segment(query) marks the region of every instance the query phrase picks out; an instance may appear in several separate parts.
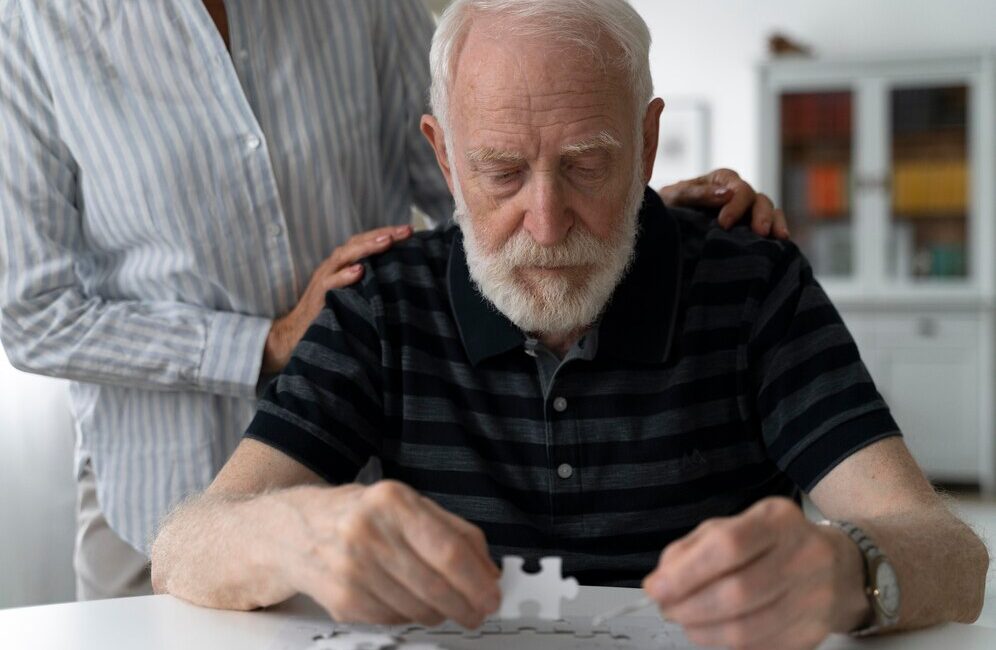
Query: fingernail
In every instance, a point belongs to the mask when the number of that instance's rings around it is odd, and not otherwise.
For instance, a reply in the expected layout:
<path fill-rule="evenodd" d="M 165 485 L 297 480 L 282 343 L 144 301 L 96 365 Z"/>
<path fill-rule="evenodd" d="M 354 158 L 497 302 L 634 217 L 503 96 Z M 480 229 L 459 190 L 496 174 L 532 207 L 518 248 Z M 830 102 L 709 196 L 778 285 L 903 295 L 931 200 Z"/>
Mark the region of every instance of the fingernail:
<path fill-rule="evenodd" d="M 357 273 L 362 270 L 362 265 L 358 264 L 356 264 L 351 267 L 350 267 L 349 271 L 352 273 Z"/>
<path fill-rule="evenodd" d="M 729 188 L 720 188 L 714 191 L 714 195 L 718 197 L 721 197 L 726 195 L 730 192 Z"/>
<path fill-rule="evenodd" d="M 389 241 L 391 239 L 390 235 L 381 235 L 374 240 L 378 243 L 381 243 Z"/>
<path fill-rule="evenodd" d="M 410 230 L 411 226 L 407 225 L 403 226 L 400 226 L 394 231 L 398 234 L 405 234 Z"/>

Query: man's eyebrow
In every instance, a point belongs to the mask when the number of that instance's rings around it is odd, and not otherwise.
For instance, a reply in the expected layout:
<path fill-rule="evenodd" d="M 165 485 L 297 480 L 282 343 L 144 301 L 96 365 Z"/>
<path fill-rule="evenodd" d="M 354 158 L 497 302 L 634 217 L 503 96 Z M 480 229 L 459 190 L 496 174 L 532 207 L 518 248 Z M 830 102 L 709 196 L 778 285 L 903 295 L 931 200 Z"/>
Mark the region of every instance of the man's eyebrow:
<path fill-rule="evenodd" d="M 488 146 L 482 146 L 467 151 L 466 155 L 467 161 L 473 164 L 494 163 L 520 163 L 524 160 L 524 156 L 516 152 L 505 150 L 501 150 Z"/>
<path fill-rule="evenodd" d="M 623 146 L 613 135 L 606 131 L 602 131 L 596 135 L 577 142 L 566 145 L 561 148 L 561 155 L 570 156 L 578 156 L 593 151 L 619 149 Z"/>

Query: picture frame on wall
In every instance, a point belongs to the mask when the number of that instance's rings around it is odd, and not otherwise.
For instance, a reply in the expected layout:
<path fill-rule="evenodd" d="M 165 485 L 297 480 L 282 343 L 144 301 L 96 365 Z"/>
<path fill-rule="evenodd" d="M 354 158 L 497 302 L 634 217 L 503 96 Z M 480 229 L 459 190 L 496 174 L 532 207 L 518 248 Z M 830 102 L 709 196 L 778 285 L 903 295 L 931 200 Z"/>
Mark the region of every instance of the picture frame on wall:
<path fill-rule="evenodd" d="M 710 142 L 711 118 L 708 104 L 703 101 L 678 99 L 667 101 L 661 117 L 658 146 L 653 175 L 650 181 L 650 186 L 656 189 L 671 183 L 701 175 L 710 170 Z"/>

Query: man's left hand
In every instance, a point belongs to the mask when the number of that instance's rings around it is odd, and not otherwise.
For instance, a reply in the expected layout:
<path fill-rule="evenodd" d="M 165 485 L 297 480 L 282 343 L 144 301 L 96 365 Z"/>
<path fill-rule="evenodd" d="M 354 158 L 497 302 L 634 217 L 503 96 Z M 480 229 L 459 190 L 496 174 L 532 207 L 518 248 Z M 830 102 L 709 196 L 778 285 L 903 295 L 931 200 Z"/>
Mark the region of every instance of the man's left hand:
<path fill-rule="evenodd" d="M 829 633 L 850 631 L 861 625 L 871 610 L 864 592 L 864 569 L 861 555 L 856 545 L 841 531 L 809 522 L 795 503 L 787 499 L 774 497 L 760 501 L 737 517 L 708 519 L 684 538 L 669 545 L 662 554 L 657 568 L 644 580 L 644 589 L 658 604 L 664 616 L 682 625 L 690 640 L 700 645 L 746 649 L 814 649 Z"/>
<path fill-rule="evenodd" d="M 727 230 L 750 214 L 752 230 L 760 236 L 788 240 L 789 232 L 785 215 L 781 209 L 776 209 L 771 199 L 763 193 L 758 193 L 734 171 L 729 169 L 717 169 L 705 175 L 660 188 L 659 193 L 666 206 L 697 208 L 719 208 L 718 223 Z"/>

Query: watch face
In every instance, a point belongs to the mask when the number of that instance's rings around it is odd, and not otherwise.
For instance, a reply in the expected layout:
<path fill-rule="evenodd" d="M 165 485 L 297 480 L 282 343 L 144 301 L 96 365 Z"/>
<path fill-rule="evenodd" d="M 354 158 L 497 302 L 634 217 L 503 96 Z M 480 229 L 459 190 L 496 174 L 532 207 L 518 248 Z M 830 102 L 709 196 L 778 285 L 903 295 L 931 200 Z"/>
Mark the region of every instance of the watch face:
<path fill-rule="evenodd" d="M 881 607 L 890 616 L 897 616 L 900 603 L 900 595 L 897 577 L 891 565 L 886 562 L 878 563 L 875 572 L 875 586 L 878 592 L 878 600 Z"/>

